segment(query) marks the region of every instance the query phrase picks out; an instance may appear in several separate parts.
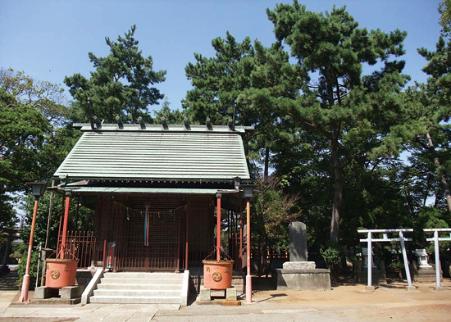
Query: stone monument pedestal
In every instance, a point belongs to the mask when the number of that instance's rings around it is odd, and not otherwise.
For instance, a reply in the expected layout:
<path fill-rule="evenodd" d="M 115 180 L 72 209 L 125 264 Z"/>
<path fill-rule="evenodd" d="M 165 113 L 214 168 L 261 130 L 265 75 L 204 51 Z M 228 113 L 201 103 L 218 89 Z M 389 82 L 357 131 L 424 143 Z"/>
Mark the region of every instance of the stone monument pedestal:
<path fill-rule="evenodd" d="M 283 269 L 276 269 L 277 279 L 277 289 L 311 290 L 327 290 L 331 288 L 330 275 L 330 269 L 317 269 L 315 262 L 307 260 L 308 256 L 307 249 L 306 225 L 301 222 L 292 222 L 289 226 L 289 240 L 290 238 L 289 249 L 290 261 L 283 263 Z"/>
<path fill-rule="evenodd" d="M 282 269 L 276 269 L 277 277 L 277 289 L 311 290 L 331 290 L 330 273 L 330 269 L 317 269 L 315 262 L 308 261 L 300 262 L 285 262 Z"/>

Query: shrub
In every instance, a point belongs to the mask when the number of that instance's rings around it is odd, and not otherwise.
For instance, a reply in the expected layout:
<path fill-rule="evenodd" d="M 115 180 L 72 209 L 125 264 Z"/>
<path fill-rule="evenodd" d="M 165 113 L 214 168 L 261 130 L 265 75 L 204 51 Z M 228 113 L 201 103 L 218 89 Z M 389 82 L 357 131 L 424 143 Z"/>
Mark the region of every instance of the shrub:
<path fill-rule="evenodd" d="M 331 269 L 340 262 L 340 253 L 338 249 L 334 247 L 329 246 L 329 247 L 325 249 L 321 249 L 320 253 L 324 260 L 327 266 Z"/>

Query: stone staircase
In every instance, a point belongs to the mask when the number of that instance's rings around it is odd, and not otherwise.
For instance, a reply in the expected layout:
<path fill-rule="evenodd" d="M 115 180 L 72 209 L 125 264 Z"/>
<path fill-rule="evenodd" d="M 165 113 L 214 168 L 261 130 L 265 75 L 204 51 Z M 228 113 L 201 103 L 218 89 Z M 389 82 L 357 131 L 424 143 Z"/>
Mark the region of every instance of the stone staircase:
<path fill-rule="evenodd" d="M 120 272 L 116 273 L 110 272 L 106 272 L 89 300 L 92 303 L 110 303 L 125 304 L 129 303 L 176 304 L 186 305 L 189 279 L 189 273 L 157 273 L 135 272 Z"/>

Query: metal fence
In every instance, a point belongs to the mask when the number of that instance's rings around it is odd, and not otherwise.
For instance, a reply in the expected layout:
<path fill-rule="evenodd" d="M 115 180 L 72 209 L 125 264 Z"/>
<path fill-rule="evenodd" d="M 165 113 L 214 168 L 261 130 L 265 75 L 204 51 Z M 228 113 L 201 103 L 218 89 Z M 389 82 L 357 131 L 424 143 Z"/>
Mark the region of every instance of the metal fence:
<path fill-rule="evenodd" d="M 73 257 L 78 260 L 78 268 L 84 268 L 89 267 L 94 262 L 103 260 L 103 248 L 102 243 L 97 243 L 97 241 L 93 231 L 68 231 L 67 236 L 67 241 L 66 252 L 70 253 L 71 257 Z M 58 241 L 58 249 L 61 242 L 61 235 Z"/>

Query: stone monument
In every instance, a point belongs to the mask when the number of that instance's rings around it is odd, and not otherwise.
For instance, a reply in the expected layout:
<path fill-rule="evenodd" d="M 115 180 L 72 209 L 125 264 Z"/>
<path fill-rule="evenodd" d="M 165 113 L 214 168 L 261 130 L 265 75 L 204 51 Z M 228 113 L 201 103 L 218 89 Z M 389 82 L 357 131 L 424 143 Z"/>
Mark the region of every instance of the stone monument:
<path fill-rule="evenodd" d="M 364 259 L 364 261 L 363 268 L 366 269 L 368 268 L 368 248 L 364 247 L 362 247 L 362 255 Z M 372 269 L 376 269 L 377 268 L 375 262 L 375 255 L 373 251 L 372 252 Z"/>
<path fill-rule="evenodd" d="M 277 277 L 277 289 L 282 289 L 286 288 L 299 290 L 316 289 L 322 289 L 326 290 L 331 288 L 330 277 L 330 270 L 326 269 L 317 269 L 314 261 L 308 261 L 306 226 L 303 222 L 293 222 L 288 225 L 289 239 L 289 261 L 284 263 L 282 269 L 276 269 Z"/>

